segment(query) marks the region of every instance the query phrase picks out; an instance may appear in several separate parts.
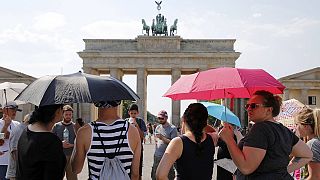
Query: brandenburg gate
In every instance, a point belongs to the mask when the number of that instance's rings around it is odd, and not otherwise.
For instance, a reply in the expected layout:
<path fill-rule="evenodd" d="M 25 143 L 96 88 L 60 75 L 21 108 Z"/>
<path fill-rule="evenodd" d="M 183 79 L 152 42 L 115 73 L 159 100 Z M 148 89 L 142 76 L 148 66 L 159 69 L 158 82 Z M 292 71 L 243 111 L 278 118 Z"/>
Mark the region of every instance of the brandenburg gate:
<path fill-rule="evenodd" d="M 171 82 L 172 84 L 183 75 L 194 73 L 212 68 L 223 67 L 235 67 L 235 62 L 241 54 L 234 50 L 235 39 L 185 39 L 176 35 L 178 18 L 170 28 L 170 34 L 168 31 L 167 20 L 159 13 L 153 21 L 150 29 L 143 18 L 142 21 L 144 35 L 137 36 L 135 39 L 84 39 L 85 45 L 85 49 L 77 54 L 83 59 L 83 72 L 97 75 L 104 74 L 108 74 L 122 81 L 123 74 L 137 74 L 137 87 L 136 92 L 140 98 L 137 102 L 141 115 L 146 121 L 147 117 L 147 75 L 171 75 Z M 180 121 L 180 101 L 172 101 L 172 110 L 171 121 L 174 125 L 178 125 Z M 95 107 L 83 104 L 81 108 L 81 117 L 92 120 L 96 118 Z M 160 2 L 157 7 L 160 12 Z M 149 37 L 149 30 L 151 32 Z"/>
<path fill-rule="evenodd" d="M 147 117 L 147 75 L 171 75 L 171 79 L 172 85 L 181 75 L 194 73 L 198 71 L 206 70 L 211 68 L 224 67 L 234 67 L 236 59 L 240 56 L 240 52 L 235 52 L 234 47 L 235 39 L 184 39 L 179 36 L 151 36 L 143 35 L 133 39 L 84 39 L 85 45 L 85 49 L 77 54 L 83 59 L 83 72 L 97 75 L 102 74 L 108 74 L 121 80 L 124 74 L 137 74 L 137 87 L 136 91 L 140 98 L 137 102 L 140 109 L 140 114 L 145 120 Z M 180 101 L 172 101 L 172 123 L 176 125 L 180 120 Z M 91 112 L 83 112 L 87 108 L 82 108 L 82 113 L 89 115 L 89 118 L 94 119 L 94 114 L 91 107 Z"/>

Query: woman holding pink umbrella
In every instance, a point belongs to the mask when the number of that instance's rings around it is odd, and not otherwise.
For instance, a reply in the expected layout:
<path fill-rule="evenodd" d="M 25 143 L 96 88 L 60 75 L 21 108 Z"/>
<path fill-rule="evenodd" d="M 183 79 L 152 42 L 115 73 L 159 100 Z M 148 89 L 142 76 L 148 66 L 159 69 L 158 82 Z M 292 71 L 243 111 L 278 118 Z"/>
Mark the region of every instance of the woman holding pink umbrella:
<path fill-rule="evenodd" d="M 290 130 L 274 120 L 274 117 L 278 115 L 280 111 L 281 102 L 281 98 L 267 91 L 256 91 L 250 99 L 246 107 L 248 114 L 249 120 L 255 122 L 255 123 L 250 131 L 237 145 L 233 137 L 233 128 L 229 125 L 227 125 L 218 133 L 222 139 L 226 143 L 231 156 L 238 169 L 236 173 L 237 179 L 257 179 L 261 180 L 268 179 L 279 179 L 284 180 L 289 179 L 293 179 L 289 173 L 311 161 L 312 153 L 306 144 L 297 137 Z M 294 157 L 289 164 L 289 157 L 290 154 Z"/>

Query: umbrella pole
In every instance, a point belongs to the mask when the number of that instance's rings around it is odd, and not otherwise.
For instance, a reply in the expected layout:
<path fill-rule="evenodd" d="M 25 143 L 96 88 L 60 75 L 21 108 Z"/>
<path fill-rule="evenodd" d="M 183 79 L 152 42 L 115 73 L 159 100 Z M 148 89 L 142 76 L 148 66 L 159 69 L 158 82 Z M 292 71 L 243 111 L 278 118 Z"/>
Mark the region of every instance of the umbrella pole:
<path fill-rule="evenodd" d="M 5 101 L 5 105 L 7 105 L 7 100 L 6 89 L 4 89 Z"/>

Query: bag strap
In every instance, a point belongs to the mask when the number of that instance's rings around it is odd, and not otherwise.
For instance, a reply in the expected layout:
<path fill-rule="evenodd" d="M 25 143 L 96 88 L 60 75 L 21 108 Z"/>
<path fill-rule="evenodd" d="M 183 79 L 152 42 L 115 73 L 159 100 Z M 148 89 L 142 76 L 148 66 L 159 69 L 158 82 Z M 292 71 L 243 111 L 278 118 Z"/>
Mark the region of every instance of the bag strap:
<path fill-rule="evenodd" d="M 124 128 L 126 124 L 128 124 L 128 128 L 126 128 L 124 136 L 125 135 L 126 137 L 129 128 L 129 124 L 130 125 L 128 121 L 125 121 L 124 126 L 123 126 Z M 116 153 L 120 152 L 121 146 L 119 146 L 116 150 L 115 153 Z M 124 139 L 123 137 L 121 144 L 123 144 L 124 140 Z M 120 142 L 119 144 L 120 140 L 120 139 L 119 137 L 118 144 L 120 145 Z M 123 131 L 121 131 L 120 137 L 121 137 Z"/>
<path fill-rule="evenodd" d="M 106 157 L 107 155 L 105 148 L 104 148 L 105 146 L 99 132 L 98 126 L 95 121 L 93 123 L 92 121 L 92 126 L 93 124 L 94 128 L 96 131 L 99 137 L 99 139 L 103 147 L 104 153 Z M 119 152 L 120 151 L 120 147 L 119 147 L 115 149 L 115 153 Z M 125 132 L 125 136 L 126 135 L 129 127 L 129 125 Z M 120 137 L 117 144 L 118 146 L 120 142 Z M 123 131 L 121 131 L 120 136 L 121 137 Z M 125 128 L 126 123 L 125 121 L 123 128 L 124 126 Z M 122 144 L 124 140 L 123 138 L 121 144 Z"/>

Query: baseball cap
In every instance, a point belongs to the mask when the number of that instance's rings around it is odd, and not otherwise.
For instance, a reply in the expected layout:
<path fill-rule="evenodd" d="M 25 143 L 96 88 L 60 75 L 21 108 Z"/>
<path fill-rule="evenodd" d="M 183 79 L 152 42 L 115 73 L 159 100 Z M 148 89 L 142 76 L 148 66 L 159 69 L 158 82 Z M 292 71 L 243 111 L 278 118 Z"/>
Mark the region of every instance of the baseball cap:
<path fill-rule="evenodd" d="M 168 115 L 166 111 L 164 110 L 162 110 L 159 112 L 157 117 L 166 118 L 168 117 Z"/>
<path fill-rule="evenodd" d="M 12 101 L 8 101 L 10 102 L 5 103 L 3 108 L 14 109 L 16 109 L 18 111 L 23 111 L 20 109 L 18 109 L 18 104 L 17 106 L 16 102 Z"/>

